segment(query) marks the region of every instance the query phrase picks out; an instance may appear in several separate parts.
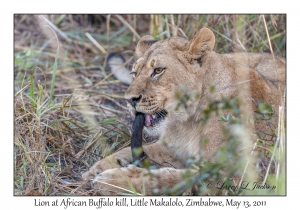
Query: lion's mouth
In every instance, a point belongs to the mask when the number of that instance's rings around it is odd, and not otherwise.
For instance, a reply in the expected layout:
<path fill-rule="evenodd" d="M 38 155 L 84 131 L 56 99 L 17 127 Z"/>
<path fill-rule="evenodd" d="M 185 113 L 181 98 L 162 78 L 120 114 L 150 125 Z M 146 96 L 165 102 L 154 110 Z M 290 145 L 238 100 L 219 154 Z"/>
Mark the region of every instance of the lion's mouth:
<path fill-rule="evenodd" d="M 152 126 L 159 123 L 161 121 L 166 117 L 167 113 L 165 110 L 162 110 L 158 112 L 155 112 L 155 114 L 145 114 L 145 120 L 144 125 L 147 127 Z"/>

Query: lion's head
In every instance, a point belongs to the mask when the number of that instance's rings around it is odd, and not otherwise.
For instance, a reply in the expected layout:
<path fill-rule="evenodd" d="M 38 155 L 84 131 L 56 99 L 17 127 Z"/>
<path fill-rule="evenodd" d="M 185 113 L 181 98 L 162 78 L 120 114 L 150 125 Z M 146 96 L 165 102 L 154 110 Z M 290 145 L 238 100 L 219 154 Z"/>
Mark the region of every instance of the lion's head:
<path fill-rule="evenodd" d="M 203 27 L 195 36 L 191 41 L 181 38 L 176 37 L 161 41 L 155 41 L 153 37 L 148 35 L 141 38 L 137 46 L 136 51 L 138 59 L 133 66 L 131 74 L 133 75 L 133 81 L 125 94 L 125 99 L 132 100 L 136 110 L 145 114 L 145 129 L 149 135 L 160 135 L 171 122 L 186 120 L 188 116 L 183 109 L 176 109 L 178 101 L 175 96 L 183 87 L 186 91 L 197 92 L 201 92 L 202 86 L 200 78 L 204 75 L 209 64 L 208 60 L 213 54 L 213 49 L 215 42 L 215 37 L 211 30 Z"/>

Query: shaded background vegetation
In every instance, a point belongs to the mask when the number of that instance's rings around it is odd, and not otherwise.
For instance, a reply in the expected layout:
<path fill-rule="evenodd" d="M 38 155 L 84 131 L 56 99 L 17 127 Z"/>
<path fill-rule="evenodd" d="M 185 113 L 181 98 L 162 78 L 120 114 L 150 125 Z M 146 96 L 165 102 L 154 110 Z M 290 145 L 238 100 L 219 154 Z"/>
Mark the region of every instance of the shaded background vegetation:
<path fill-rule="evenodd" d="M 89 15 L 56 14 L 52 15 L 29 15 L 21 14 L 14 17 L 14 116 L 15 120 L 14 131 L 14 195 L 93 195 L 94 191 L 90 189 L 83 189 L 81 181 L 81 173 L 87 170 L 96 161 L 129 144 L 131 133 L 131 120 L 126 109 L 126 104 L 122 98 L 127 87 L 119 82 L 111 75 L 106 66 L 106 58 L 109 52 L 122 52 L 128 66 L 133 62 L 135 46 L 140 37 L 147 34 L 151 34 L 157 39 L 163 39 L 173 36 L 179 36 L 191 39 L 200 28 L 208 27 L 215 33 L 216 39 L 215 52 L 224 53 L 245 51 L 250 52 L 271 52 L 263 17 L 265 18 L 270 40 L 275 54 L 285 58 L 286 54 L 286 15 L 199 15 L 195 14 L 170 15 L 132 15 L 109 15 L 105 14 Z M 145 139 L 146 142 L 154 139 Z"/>

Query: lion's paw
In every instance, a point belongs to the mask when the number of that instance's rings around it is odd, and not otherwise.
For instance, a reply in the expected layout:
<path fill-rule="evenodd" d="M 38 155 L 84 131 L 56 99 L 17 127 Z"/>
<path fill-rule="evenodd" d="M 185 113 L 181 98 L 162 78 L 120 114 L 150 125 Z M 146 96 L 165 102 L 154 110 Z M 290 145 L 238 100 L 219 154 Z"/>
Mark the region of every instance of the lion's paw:
<path fill-rule="evenodd" d="M 103 195 L 118 195 L 126 193 L 127 194 L 132 194 L 134 193 L 130 190 L 132 187 L 138 192 L 143 189 L 141 187 L 146 170 L 135 166 L 133 165 L 129 165 L 128 167 L 122 168 L 116 168 L 104 171 L 103 173 L 100 173 L 94 177 L 92 184 L 93 184 L 93 188 L 99 193 Z"/>
<path fill-rule="evenodd" d="M 86 172 L 82 174 L 82 178 L 86 181 L 89 180 L 89 181 L 93 179 L 98 175 L 103 172 L 110 169 L 123 167 L 128 165 L 129 163 L 130 162 L 120 158 L 118 158 L 112 155 L 111 155 L 97 162 Z"/>

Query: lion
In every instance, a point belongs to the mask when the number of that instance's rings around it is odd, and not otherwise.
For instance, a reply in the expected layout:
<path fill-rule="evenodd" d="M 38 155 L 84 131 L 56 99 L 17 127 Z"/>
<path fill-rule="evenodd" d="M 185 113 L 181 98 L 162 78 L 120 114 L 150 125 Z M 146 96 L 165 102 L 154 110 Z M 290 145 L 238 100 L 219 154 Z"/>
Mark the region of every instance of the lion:
<path fill-rule="evenodd" d="M 95 163 L 83 176 L 83 180 L 92 180 L 92 184 L 95 190 L 104 195 L 117 195 L 121 193 L 125 193 L 133 187 L 137 192 L 143 192 L 147 195 L 158 194 L 164 194 L 163 189 L 171 188 L 179 183 L 188 166 L 185 160 L 192 156 L 195 160 L 205 159 L 213 162 L 216 154 L 220 147 L 226 143 L 222 131 L 224 127 L 216 114 L 211 114 L 209 121 L 199 130 L 199 121 L 201 113 L 198 107 L 205 107 L 209 105 L 205 97 L 209 95 L 215 100 L 220 100 L 224 97 L 238 97 L 240 91 L 239 84 L 247 84 L 247 95 L 241 95 L 248 113 L 254 114 L 256 101 L 261 100 L 274 105 L 275 113 L 282 102 L 282 93 L 285 87 L 285 61 L 278 57 L 263 53 L 243 53 L 219 54 L 213 51 L 215 40 L 214 32 L 207 28 L 201 28 L 191 41 L 184 38 L 174 37 L 164 40 L 156 41 L 152 36 L 148 35 L 141 38 L 138 43 L 136 49 L 137 60 L 134 64 L 131 72 L 132 76 L 132 81 L 124 96 L 126 100 L 130 101 L 135 112 L 143 113 L 145 118 L 144 125 L 144 132 L 150 136 L 159 136 L 159 140 L 154 143 L 143 145 L 143 149 L 148 158 L 154 162 L 157 168 L 151 169 L 141 168 L 132 164 L 132 155 L 130 147 L 125 148 Z M 200 96 L 188 101 L 187 108 L 183 106 L 178 107 L 178 95 L 182 91 L 193 94 Z M 255 121 L 254 129 L 266 130 L 267 125 L 263 122 Z M 213 85 L 215 92 L 210 92 Z M 150 169 L 152 176 L 147 175 Z M 204 143 L 205 138 L 210 140 Z"/>

